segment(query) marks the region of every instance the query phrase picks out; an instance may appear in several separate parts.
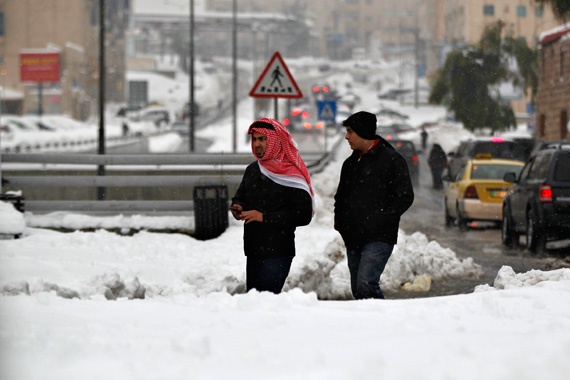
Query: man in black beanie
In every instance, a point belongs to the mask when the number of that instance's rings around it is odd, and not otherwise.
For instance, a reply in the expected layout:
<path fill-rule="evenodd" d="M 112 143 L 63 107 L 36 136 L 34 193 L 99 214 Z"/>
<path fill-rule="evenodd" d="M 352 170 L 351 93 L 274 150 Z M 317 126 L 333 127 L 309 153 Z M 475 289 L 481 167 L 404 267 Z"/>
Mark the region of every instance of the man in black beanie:
<path fill-rule="evenodd" d="M 384 296 L 380 288 L 380 277 L 397 241 L 400 217 L 413 204 L 414 196 L 412 184 L 406 161 L 386 140 L 376 134 L 376 115 L 365 111 L 360 111 L 350 116 L 342 123 L 346 130 L 345 138 L 354 152 L 344 162 L 341 171 L 340 180 L 335 197 L 334 214 L 335 229 L 341 234 L 347 249 L 347 257 L 351 280 L 351 290 L 355 299 L 377 298 L 382 300 Z"/>

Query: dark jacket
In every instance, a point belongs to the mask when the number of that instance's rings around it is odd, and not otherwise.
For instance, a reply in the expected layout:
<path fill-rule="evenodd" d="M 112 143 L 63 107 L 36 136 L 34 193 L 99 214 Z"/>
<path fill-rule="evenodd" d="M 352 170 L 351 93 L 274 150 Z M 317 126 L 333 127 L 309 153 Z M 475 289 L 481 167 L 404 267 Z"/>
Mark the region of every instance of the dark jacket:
<path fill-rule="evenodd" d="M 381 140 L 375 147 L 361 157 L 357 151 L 353 152 L 351 156 L 346 159 L 342 167 L 339 185 L 335 197 L 335 229 L 339 231 L 347 247 L 352 249 L 359 248 L 368 243 L 378 241 L 393 244 L 397 244 L 397 239 L 400 217 L 412 204 L 414 199 L 413 189 L 407 165 L 405 159 L 393 149 L 391 145 L 381 137 L 376 136 Z"/>
<path fill-rule="evenodd" d="M 434 144 L 430 152 L 428 160 L 428 164 L 432 171 L 441 172 L 448 166 L 447 156 L 445 152 L 439 144 Z"/>
<path fill-rule="evenodd" d="M 242 181 L 231 203 L 241 204 L 244 210 L 256 210 L 263 213 L 263 222 L 252 222 L 244 225 L 244 250 L 246 256 L 258 258 L 271 258 L 295 256 L 295 231 L 297 226 L 308 225 L 312 218 L 312 202 L 311 197 L 307 191 L 300 189 L 279 185 L 261 173 L 257 160 L 246 168 Z"/>

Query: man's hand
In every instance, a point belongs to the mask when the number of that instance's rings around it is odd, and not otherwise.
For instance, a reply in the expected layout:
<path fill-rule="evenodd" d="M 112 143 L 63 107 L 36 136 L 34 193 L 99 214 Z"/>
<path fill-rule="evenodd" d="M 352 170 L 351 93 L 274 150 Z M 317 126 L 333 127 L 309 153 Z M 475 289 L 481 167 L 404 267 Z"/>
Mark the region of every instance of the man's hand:
<path fill-rule="evenodd" d="M 247 224 L 255 221 L 259 222 L 263 222 L 263 214 L 260 212 L 256 210 L 250 210 L 248 211 L 242 211 L 240 215 L 240 220 L 244 220 L 246 225 Z"/>
<path fill-rule="evenodd" d="M 243 211 L 242 205 L 238 204 L 233 204 L 230 208 L 231 213 L 236 220 L 242 220 L 247 224 L 254 221 L 261 222 L 263 221 L 263 214 L 257 210 L 253 210 Z"/>
<path fill-rule="evenodd" d="M 242 205 L 238 204 L 232 204 L 230 208 L 230 210 L 233 216 L 236 220 L 242 220 L 241 217 L 241 213 L 243 212 L 243 208 Z"/>

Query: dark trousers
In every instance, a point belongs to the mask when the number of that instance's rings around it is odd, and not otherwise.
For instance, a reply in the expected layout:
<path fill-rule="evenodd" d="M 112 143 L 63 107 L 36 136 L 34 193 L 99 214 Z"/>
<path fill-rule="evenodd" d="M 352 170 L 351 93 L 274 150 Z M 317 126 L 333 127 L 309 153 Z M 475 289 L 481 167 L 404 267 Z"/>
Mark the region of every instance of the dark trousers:
<path fill-rule="evenodd" d="M 443 189 L 443 183 L 442 179 L 443 169 L 433 169 L 432 172 L 433 184 L 432 188 L 435 189 Z"/>
<path fill-rule="evenodd" d="M 246 281 L 247 291 L 254 289 L 258 291 L 268 291 L 277 294 L 281 292 L 289 273 L 293 258 L 294 257 L 286 257 L 267 259 L 257 259 L 248 257 L 246 265 Z"/>
<path fill-rule="evenodd" d="M 347 258 L 351 281 L 351 289 L 355 299 L 369 299 L 367 298 L 381 299 L 385 298 L 380 288 L 380 277 L 393 251 L 394 245 L 382 242 L 370 242 L 360 249 L 347 249 Z"/>

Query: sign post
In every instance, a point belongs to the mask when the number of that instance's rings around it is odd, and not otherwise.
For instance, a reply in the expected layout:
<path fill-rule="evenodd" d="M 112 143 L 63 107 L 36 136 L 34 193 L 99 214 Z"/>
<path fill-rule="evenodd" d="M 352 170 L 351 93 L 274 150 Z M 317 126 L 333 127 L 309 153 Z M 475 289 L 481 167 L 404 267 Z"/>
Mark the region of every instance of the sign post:
<path fill-rule="evenodd" d="M 279 52 L 275 52 L 267 65 L 251 90 L 249 96 L 256 98 L 275 98 L 274 105 L 275 119 L 278 119 L 278 109 L 277 98 L 286 98 L 290 99 L 303 97 L 302 93 L 295 81 Z"/>
<path fill-rule="evenodd" d="M 327 100 L 325 101 L 318 101 L 317 103 L 318 115 L 318 119 L 327 122 L 336 122 L 336 115 L 337 105 L 335 100 Z M 324 133 L 324 151 L 326 155 L 327 149 L 327 128 L 325 124 Z"/>
<path fill-rule="evenodd" d="M 43 112 L 42 97 L 42 87 L 44 82 L 60 82 L 60 54 L 58 51 L 54 51 L 41 49 L 35 49 L 20 53 L 20 76 L 21 82 L 34 82 L 38 83 L 38 113 L 41 118 Z"/>

